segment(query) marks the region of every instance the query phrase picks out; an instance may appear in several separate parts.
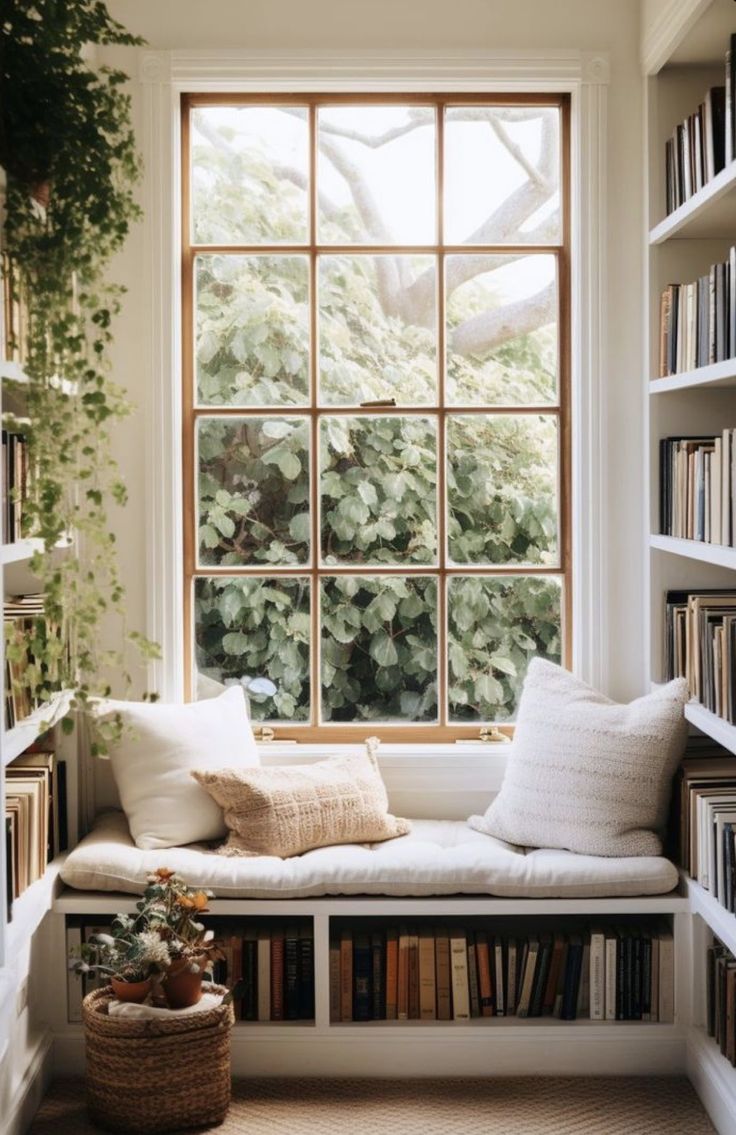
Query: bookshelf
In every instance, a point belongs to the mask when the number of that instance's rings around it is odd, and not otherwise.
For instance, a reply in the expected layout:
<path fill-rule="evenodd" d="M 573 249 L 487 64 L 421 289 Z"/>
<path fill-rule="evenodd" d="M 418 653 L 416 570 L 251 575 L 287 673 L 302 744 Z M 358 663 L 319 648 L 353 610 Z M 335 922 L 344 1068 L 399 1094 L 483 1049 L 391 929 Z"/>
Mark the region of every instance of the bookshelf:
<path fill-rule="evenodd" d="M 645 125 L 647 234 L 645 241 L 646 303 L 643 370 L 644 423 L 648 454 L 644 471 L 649 503 L 645 534 L 646 579 L 649 615 L 649 676 L 655 682 L 664 680 L 664 601 L 667 590 L 736 589 L 736 547 L 659 535 L 659 443 L 661 438 L 720 435 L 724 428 L 736 427 L 736 358 L 729 358 L 660 379 L 660 295 L 669 284 L 687 284 L 708 273 L 711 264 L 727 260 L 730 247 L 736 243 L 736 161 L 732 161 L 669 215 L 665 215 L 665 144 L 679 124 L 696 111 L 708 88 L 725 83 L 725 57 L 731 35 L 736 32 L 736 12 L 732 0 L 702 0 L 681 13 L 645 47 Z M 736 1074 L 705 1030 L 705 973 L 707 944 L 714 934 L 733 951 L 736 946 L 736 918 L 696 881 L 683 876 L 682 887 L 692 912 L 690 974 L 692 997 L 687 1036 L 687 1070 L 720 1132 L 736 1130 Z M 689 724 L 736 756 L 736 727 L 693 701 L 685 708 Z"/>

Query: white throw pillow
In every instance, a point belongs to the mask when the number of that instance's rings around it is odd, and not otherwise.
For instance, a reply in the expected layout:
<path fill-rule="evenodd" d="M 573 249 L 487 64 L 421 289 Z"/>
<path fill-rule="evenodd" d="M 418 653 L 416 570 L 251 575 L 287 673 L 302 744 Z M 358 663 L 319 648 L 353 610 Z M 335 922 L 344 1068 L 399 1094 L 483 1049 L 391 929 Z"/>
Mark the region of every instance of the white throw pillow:
<path fill-rule="evenodd" d="M 677 679 L 626 705 L 616 704 L 563 669 L 547 661 L 535 658 L 529 666 L 518 710 L 515 734 L 502 787 L 484 816 L 471 816 L 468 822 L 475 829 L 517 845 L 568 849 L 578 853 L 608 856 L 644 856 L 661 854 L 661 835 L 666 823 L 672 779 L 686 744 L 687 726 L 683 711 L 688 694 L 685 679 Z"/>
<path fill-rule="evenodd" d="M 248 716 L 244 692 L 240 686 L 233 686 L 217 698 L 183 704 L 105 701 L 99 709 L 104 714 L 119 713 L 125 730 L 119 743 L 111 747 L 110 756 L 113 773 L 132 836 L 138 848 L 157 849 L 222 838 L 227 833 L 222 810 L 191 775 L 193 769 L 246 768 L 259 765 L 259 757 Z"/>

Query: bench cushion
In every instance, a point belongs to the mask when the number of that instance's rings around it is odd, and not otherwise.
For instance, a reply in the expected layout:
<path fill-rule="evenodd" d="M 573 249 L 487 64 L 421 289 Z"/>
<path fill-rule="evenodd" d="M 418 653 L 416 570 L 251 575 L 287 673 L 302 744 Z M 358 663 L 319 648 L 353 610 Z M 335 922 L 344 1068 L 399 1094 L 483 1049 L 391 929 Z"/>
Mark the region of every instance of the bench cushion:
<path fill-rule="evenodd" d="M 160 866 L 175 870 L 192 886 L 212 889 L 217 898 L 273 899 L 339 895 L 425 896 L 463 894 L 540 898 L 633 896 L 667 893 L 678 884 L 677 870 L 667 859 L 656 856 L 619 858 L 589 856 L 556 849 L 522 849 L 469 828 L 464 821 L 413 820 L 411 833 L 384 843 L 327 846 L 284 860 L 268 856 L 240 858 L 219 856 L 203 845 L 142 851 L 133 844 L 123 813 L 106 813 L 99 817 L 94 828 L 68 856 L 60 874 L 67 886 L 84 890 L 141 893 L 148 874 Z"/>

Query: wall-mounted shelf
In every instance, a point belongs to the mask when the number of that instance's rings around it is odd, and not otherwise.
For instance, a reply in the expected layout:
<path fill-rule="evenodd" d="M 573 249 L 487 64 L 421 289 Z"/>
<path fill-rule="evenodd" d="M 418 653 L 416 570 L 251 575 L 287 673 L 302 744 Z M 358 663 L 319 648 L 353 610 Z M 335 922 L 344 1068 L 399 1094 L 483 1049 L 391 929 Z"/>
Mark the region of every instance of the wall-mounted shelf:
<path fill-rule="evenodd" d="M 687 876 L 683 876 L 683 884 L 690 900 L 692 911 L 702 917 L 710 928 L 731 952 L 736 953 L 736 916 L 727 910 L 706 890 L 698 883 Z"/>
<path fill-rule="evenodd" d="M 649 384 L 649 394 L 661 394 L 681 390 L 702 387 L 711 389 L 716 388 L 736 388 L 736 358 L 730 358 L 719 362 L 690 371 L 676 374 L 662 378 L 652 379 Z"/>
<path fill-rule="evenodd" d="M 722 545 L 653 534 L 650 538 L 650 545 L 652 549 L 726 568 L 736 571 L 736 548 Z"/>
<path fill-rule="evenodd" d="M 38 709 L 11 729 L 5 732 L 2 738 L 2 767 L 4 767 L 18 756 L 48 728 L 60 720 L 68 710 L 72 694 L 65 691 L 56 695 L 47 703 Z"/>
<path fill-rule="evenodd" d="M 685 708 L 685 716 L 691 724 L 731 752 L 736 754 L 736 727 L 696 702 L 689 702 Z"/>
<path fill-rule="evenodd" d="M 736 161 L 731 163 L 677 209 L 662 220 L 649 231 L 649 244 L 657 245 L 674 237 L 687 239 L 704 238 L 719 238 L 732 239 L 736 228 Z"/>

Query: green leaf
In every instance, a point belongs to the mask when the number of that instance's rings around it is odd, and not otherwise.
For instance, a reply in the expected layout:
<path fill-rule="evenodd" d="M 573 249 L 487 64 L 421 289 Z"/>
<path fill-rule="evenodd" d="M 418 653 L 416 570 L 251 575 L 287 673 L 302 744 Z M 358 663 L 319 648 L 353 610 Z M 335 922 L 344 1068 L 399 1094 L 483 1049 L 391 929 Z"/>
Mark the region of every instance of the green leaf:
<path fill-rule="evenodd" d="M 396 648 L 392 639 L 385 631 L 379 631 L 371 638 L 370 651 L 370 655 L 379 666 L 386 667 L 395 665 L 398 660 Z"/>
<path fill-rule="evenodd" d="M 514 678 L 517 674 L 517 669 L 514 663 L 509 658 L 496 654 L 492 654 L 490 660 L 491 665 L 496 669 Z"/>
<path fill-rule="evenodd" d="M 249 644 L 249 640 L 247 636 L 241 632 L 231 632 L 223 636 L 222 641 L 222 648 L 226 655 L 240 656 L 248 652 Z"/>
<path fill-rule="evenodd" d="M 289 531 L 293 540 L 300 543 L 307 543 L 310 537 L 310 518 L 308 512 L 303 512 L 292 517 L 289 523 Z"/>

